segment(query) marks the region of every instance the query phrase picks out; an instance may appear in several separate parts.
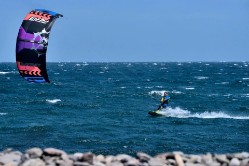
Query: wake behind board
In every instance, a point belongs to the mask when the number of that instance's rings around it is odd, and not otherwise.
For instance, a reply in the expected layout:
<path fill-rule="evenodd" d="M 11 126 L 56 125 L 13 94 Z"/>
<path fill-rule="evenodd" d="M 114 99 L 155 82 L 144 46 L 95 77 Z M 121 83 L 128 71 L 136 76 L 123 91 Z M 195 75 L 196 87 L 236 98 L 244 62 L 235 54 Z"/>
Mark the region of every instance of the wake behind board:
<path fill-rule="evenodd" d="M 149 111 L 148 114 L 152 116 L 163 116 L 163 114 L 158 110 L 154 111 Z"/>

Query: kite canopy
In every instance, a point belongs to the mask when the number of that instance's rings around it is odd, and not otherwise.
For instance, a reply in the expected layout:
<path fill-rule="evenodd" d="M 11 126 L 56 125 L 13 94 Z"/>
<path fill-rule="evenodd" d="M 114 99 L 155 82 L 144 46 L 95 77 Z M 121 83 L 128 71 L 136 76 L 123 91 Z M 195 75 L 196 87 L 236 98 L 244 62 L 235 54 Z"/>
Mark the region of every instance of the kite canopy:
<path fill-rule="evenodd" d="M 25 79 L 30 82 L 38 82 L 36 83 L 50 82 L 48 78 L 46 67 L 46 54 L 49 36 L 52 26 L 57 18 L 64 16 L 55 12 L 50 11 L 42 9 L 36 9 L 28 13 L 24 19 L 18 33 L 16 45 L 16 59 L 17 67 L 21 76 Z"/>

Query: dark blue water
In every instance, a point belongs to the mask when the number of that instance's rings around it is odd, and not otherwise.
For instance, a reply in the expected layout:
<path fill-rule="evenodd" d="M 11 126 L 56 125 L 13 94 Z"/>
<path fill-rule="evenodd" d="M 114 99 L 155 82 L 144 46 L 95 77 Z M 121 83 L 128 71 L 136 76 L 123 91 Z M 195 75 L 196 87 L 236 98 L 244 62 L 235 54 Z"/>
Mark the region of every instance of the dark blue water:
<path fill-rule="evenodd" d="M 138 151 L 142 151 L 152 155 L 163 152 L 172 151 L 182 151 L 186 153 L 222 153 L 248 151 L 249 146 L 249 62 L 239 63 L 48 63 L 47 67 L 51 84 L 41 84 L 29 83 L 21 78 L 14 63 L 0 63 L 0 151 L 10 147 L 22 151 L 31 147 L 55 147 L 70 153 L 78 151 L 82 152 L 91 151 L 95 153 L 112 154 L 124 153 L 133 154 Z M 164 112 L 168 116 L 152 117 L 147 114 L 149 110 L 154 110 L 158 107 L 163 91 L 169 91 L 171 98 L 170 108 Z"/>

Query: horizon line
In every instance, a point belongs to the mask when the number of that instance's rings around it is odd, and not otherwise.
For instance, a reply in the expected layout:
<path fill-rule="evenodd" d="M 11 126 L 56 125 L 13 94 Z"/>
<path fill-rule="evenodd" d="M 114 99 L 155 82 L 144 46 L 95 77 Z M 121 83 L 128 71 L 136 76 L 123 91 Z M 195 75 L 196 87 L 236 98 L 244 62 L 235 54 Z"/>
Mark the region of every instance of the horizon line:
<path fill-rule="evenodd" d="M 48 61 L 45 63 L 249 63 L 249 61 L 160 61 L 162 62 L 158 61 L 61 61 L 63 62 L 55 61 Z M 5 61 L 7 62 L 0 62 L 1 63 L 17 63 L 15 62 L 11 62 Z"/>

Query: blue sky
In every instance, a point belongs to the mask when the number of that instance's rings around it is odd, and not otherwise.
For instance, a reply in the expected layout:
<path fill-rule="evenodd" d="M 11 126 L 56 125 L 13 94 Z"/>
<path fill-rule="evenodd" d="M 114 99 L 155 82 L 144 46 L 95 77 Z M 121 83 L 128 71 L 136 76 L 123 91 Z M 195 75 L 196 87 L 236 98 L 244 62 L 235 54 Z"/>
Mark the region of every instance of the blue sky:
<path fill-rule="evenodd" d="M 52 29 L 49 42 L 47 56 L 47 61 L 52 62 L 156 62 L 189 61 L 249 61 L 249 0 L 121 0 L 41 0 L 0 0 L 1 27 L 0 36 L 0 62 L 15 62 L 15 46 L 17 33 L 23 19 L 27 13 L 33 9 L 42 8 L 60 13 L 65 16 L 57 20 Z"/>

